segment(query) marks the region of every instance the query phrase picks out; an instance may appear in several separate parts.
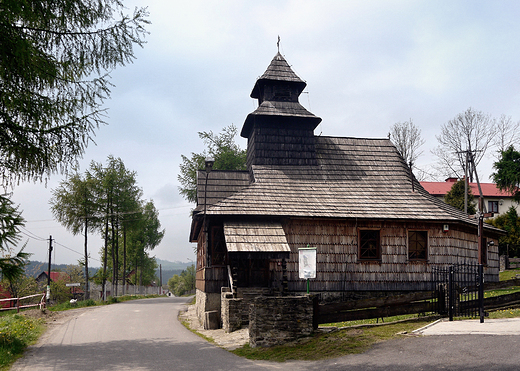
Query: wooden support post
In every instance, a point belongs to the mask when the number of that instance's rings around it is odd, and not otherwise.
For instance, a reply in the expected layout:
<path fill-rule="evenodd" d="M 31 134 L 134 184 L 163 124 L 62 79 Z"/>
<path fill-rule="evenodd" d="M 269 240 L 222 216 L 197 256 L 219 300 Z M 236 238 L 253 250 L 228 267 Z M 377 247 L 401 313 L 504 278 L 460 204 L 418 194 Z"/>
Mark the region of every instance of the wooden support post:
<path fill-rule="evenodd" d="M 282 261 L 282 295 L 284 295 L 287 293 L 288 289 L 287 267 L 287 263 L 285 258 L 283 258 Z"/>

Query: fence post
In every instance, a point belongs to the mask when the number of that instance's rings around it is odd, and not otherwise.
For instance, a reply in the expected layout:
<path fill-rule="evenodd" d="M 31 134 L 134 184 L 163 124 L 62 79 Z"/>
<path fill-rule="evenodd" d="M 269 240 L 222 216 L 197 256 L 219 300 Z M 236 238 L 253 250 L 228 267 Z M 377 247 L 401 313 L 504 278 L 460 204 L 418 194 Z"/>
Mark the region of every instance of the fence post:
<path fill-rule="evenodd" d="M 478 289 L 479 301 L 478 299 L 479 305 L 480 323 L 484 323 L 484 318 L 485 314 L 484 309 L 484 278 L 483 265 L 479 263 L 478 270 L 478 279 L 479 291 Z"/>
<path fill-rule="evenodd" d="M 453 321 L 454 301 L 453 285 L 454 271 L 453 266 L 450 266 L 449 270 L 448 283 L 448 295 L 449 309 L 448 307 L 449 315 L 449 321 Z"/>

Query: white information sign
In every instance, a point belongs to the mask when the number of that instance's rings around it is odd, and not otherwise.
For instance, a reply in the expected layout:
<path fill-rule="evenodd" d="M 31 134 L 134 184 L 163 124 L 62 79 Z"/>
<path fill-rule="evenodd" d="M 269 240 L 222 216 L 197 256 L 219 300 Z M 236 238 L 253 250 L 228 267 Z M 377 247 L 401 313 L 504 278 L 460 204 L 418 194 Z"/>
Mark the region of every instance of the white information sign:
<path fill-rule="evenodd" d="M 76 287 L 80 286 L 80 283 L 67 283 L 66 286 L 69 287 Z"/>
<path fill-rule="evenodd" d="M 315 247 L 311 248 L 299 248 L 299 278 L 305 279 L 316 278 L 316 248 Z"/>

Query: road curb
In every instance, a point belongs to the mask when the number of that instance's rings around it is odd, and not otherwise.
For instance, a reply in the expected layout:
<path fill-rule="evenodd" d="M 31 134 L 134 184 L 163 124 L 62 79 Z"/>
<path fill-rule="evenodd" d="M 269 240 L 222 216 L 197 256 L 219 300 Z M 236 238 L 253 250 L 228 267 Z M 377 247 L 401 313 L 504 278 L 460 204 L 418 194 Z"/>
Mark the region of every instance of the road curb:
<path fill-rule="evenodd" d="M 429 328 L 442 321 L 442 319 L 439 319 L 427 325 L 413 331 L 411 332 L 414 334 L 422 334 L 422 333 L 425 329 Z"/>

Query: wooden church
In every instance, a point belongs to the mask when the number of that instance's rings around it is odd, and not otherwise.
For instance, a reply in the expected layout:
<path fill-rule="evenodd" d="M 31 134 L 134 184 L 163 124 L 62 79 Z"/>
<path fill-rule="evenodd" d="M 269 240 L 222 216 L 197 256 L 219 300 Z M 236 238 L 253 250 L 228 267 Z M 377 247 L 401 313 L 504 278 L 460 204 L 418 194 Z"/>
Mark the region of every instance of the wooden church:
<path fill-rule="evenodd" d="M 479 257 L 477 221 L 435 198 L 423 189 L 389 139 L 315 136 L 314 130 L 322 120 L 304 108 L 299 102 L 299 97 L 306 85 L 292 70 L 282 55 L 277 53 L 266 70 L 253 87 L 251 97 L 258 100 L 258 108 L 247 116 L 240 134 L 247 139 L 247 171 L 198 171 L 197 206 L 193 214 L 190 241 L 197 242 L 196 290 L 199 318 L 206 311 L 220 310 L 221 287 L 232 287 L 239 296 L 252 292 L 263 292 L 293 294 L 307 292 L 307 282 L 299 277 L 298 257 L 300 248 L 316 247 L 316 278 L 309 280 L 310 292 L 332 297 L 346 293 L 395 292 L 430 289 L 432 267 L 478 262 L 479 258 L 485 265 L 486 281 L 498 281 L 499 263 L 497 240 L 502 231 L 487 225 L 484 230 L 486 240 Z"/>

